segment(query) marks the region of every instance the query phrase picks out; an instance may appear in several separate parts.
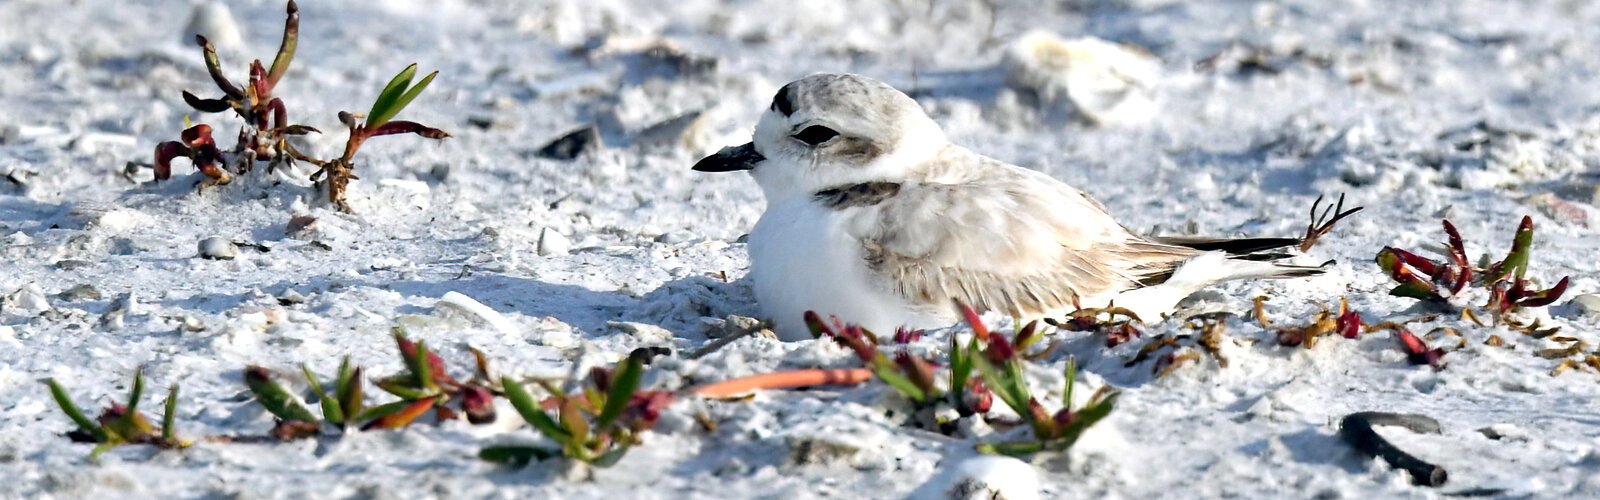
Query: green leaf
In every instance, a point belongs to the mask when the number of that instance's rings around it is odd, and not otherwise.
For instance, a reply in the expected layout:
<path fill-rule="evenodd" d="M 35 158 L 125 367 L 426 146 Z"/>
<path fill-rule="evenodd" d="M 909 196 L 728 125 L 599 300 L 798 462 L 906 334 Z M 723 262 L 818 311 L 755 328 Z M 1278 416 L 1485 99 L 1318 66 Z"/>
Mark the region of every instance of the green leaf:
<path fill-rule="evenodd" d="M 895 365 L 880 353 L 875 358 L 870 368 L 876 377 L 913 401 L 919 403 L 923 402 L 928 395 L 912 381 L 897 371 Z"/>
<path fill-rule="evenodd" d="M 1074 359 L 1068 358 L 1065 365 L 1065 386 L 1063 390 L 1063 400 L 1062 404 L 1064 409 L 1071 409 L 1072 401 L 1072 396 L 1075 384 L 1075 380 L 1077 372 Z"/>
<path fill-rule="evenodd" d="M 285 26 L 280 47 L 274 59 L 267 77 L 270 86 L 275 86 L 286 72 L 294 56 L 297 45 L 299 18 L 297 5 L 292 0 L 288 3 Z"/>
<path fill-rule="evenodd" d="M 533 462 L 561 456 L 560 450 L 531 446 L 511 445 L 488 446 L 480 450 L 479 456 L 482 460 L 513 466 L 521 466 Z"/>
<path fill-rule="evenodd" d="M 1394 296 L 1410 298 L 1427 301 L 1435 300 L 1438 298 L 1425 286 L 1414 283 L 1408 283 L 1397 286 L 1390 291 L 1390 295 Z"/>
<path fill-rule="evenodd" d="M 588 441 L 591 428 L 578 404 L 578 400 L 569 398 L 561 400 L 558 409 L 560 423 L 567 432 L 576 439 Z"/>
<path fill-rule="evenodd" d="M 526 422 L 551 439 L 564 444 L 572 442 L 574 438 L 559 426 L 552 418 L 541 409 L 539 405 L 526 390 L 524 386 L 516 382 L 509 377 L 502 377 L 501 382 L 506 397 Z"/>
<path fill-rule="evenodd" d="M 125 405 L 129 414 L 136 413 L 145 388 L 144 379 L 142 375 L 142 367 L 136 369 L 133 384 L 131 388 L 127 404 Z"/>
<path fill-rule="evenodd" d="M 605 468 L 613 466 L 620 461 L 629 449 L 629 446 L 625 444 L 618 444 L 615 448 L 589 460 L 589 463 L 597 467 Z"/>
<path fill-rule="evenodd" d="M 94 438 L 98 442 L 103 443 L 109 441 L 109 436 L 103 428 L 85 415 L 72 401 L 64 388 L 63 388 L 55 379 L 51 378 L 44 381 L 49 388 L 53 399 L 63 411 L 80 429 Z"/>
<path fill-rule="evenodd" d="M 363 423 L 368 422 L 399 413 L 412 405 L 414 401 L 406 400 L 400 400 L 364 409 L 351 419 L 349 423 Z"/>
<path fill-rule="evenodd" d="M 375 381 L 379 388 L 394 395 L 407 400 L 414 400 L 423 399 L 435 396 L 436 392 L 414 386 L 415 380 L 413 376 L 403 374 L 383 378 Z"/>
<path fill-rule="evenodd" d="M 393 108 L 393 113 L 386 117 L 384 121 L 386 123 L 392 117 L 405 109 L 434 79 L 439 72 L 435 71 L 425 77 L 398 99 Z"/>
<path fill-rule="evenodd" d="M 196 42 L 202 49 L 204 62 L 208 72 L 217 86 L 228 98 L 241 99 L 245 97 L 245 93 L 237 87 L 223 75 L 216 51 L 212 45 L 202 35 L 196 35 Z"/>
<path fill-rule="evenodd" d="M 177 411 L 176 409 L 179 393 L 179 385 L 175 383 L 171 385 L 166 399 L 161 429 L 163 441 L 170 444 L 177 444 L 175 421 Z"/>
<path fill-rule="evenodd" d="M 90 456 L 90 460 L 97 460 L 100 456 L 123 443 L 117 442 L 103 442 L 92 449 Z"/>
<path fill-rule="evenodd" d="M 1519 280 L 1523 279 L 1529 264 L 1531 249 L 1531 245 L 1533 241 L 1533 225 L 1531 217 L 1524 216 L 1515 235 L 1512 248 L 1499 270 L 1499 275 L 1492 277 L 1491 283 L 1506 275 L 1512 275 Z"/>
<path fill-rule="evenodd" d="M 1399 259 L 1393 252 L 1386 248 L 1378 253 L 1376 259 L 1377 263 L 1386 275 L 1393 275 L 1395 269 L 1399 264 Z"/>
<path fill-rule="evenodd" d="M 364 403 L 363 392 L 363 381 L 361 377 L 362 370 L 358 367 L 346 371 L 348 359 L 346 359 L 346 364 L 342 365 L 339 383 L 340 388 L 338 397 L 340 402 L 342 416 L 352 417 L 363 412 Z M 352 423 L 347 419 L 346 424 Z"/>
<path fill-rule="evenodd" d="M 1019 387 L 1023 382 L 1017 377 L 1012 375 L 1014 363 L 1003 373 L 996 367 L 983 355 L 975 353 L 971 358 L 982 374 L 990 391 L 996 395 L 1010 408 L 1020 416 L 1027 418 L 1030 413 L 1027 404 L 1029 396 L 1025 387 Z"/>
<path fill-rule="evenodd" d="M 336 398 L 324 390 L 316 375 L 306 365 L 302 364 L 302 370 L 318 399 L 319 404 L 323 414 L 323 419 L 335 425 L 343 425 L 345 421 L 343 412 Z"/>
<path fill-rule="evenodd" d="M 246 369 L 244 377 L 248 387 L 258 402 L 270 413 L 282 420 L 312 423 L 317 423 L 316 417 L 295 397 L 280 385 L 271 379 L 266 369 L 256 366 L 251 366 Z"/>
<path fill-rule="evenodd" d="M 416 341 L 415 355 L 408 360 L 408 366 L 414 377 L 419 387 L 425 388 L 436 393 L 438 391 L 438 387 L 435 383 L 429 360 L 429 351 L 426 345 L 425 341 Z"/>
<path fill-rule="evenodd" d="M 414 401 L 408 401 L 404 408 L 399 411 L 380 416 L 375 420 L 368 423 L 364 428 L 389 429 L 400 429 L 408 426 L 416 419 L 443 402 L 442 396 L 438 398 L 431 398 Z"/>
<path fill-rule="evenodd" d="M 337 374 L 335 388 L 336 396 L 339 400 L 344 401 L 352 385 L 359 387 L 360 381 L 355 379 L 355 375 L 350 364 L 350 357 L 347 355 L 342 358 Z"/>
<path fill-rule="evenodd" d="M 382 90 L 366 118 L 366 128 L 377 128 L 400 111 L 396 107 L 396 103 L 404 95 L 412 80 L 417 70 L 417 66 L 414 62 L 396 75 Z"/>
<path fill-rule="evenodd" d="M 1114 409 L 1114 404 L 1120 393 L 1112 392 L 1103 399 L 1090 404 L 1076 413 L 1077 418 L 1072 425 L 1063 430 L 1061 437 L 1048 443 L 1051 450 L 1064 450 L 1071 447 L 1081 436 L 1084 432 L 1109 415 Z"/>
<path fill-rule="evenodd" d="M 597 419 L 596 428 L 602 433 L 619 417 L 638 388 L 643 371 L 643 364 L 641 360 L 631 354 L 627 359 L 623 360 L 612 377 L 610 391 L 606 396 L 603 408 Z"/>

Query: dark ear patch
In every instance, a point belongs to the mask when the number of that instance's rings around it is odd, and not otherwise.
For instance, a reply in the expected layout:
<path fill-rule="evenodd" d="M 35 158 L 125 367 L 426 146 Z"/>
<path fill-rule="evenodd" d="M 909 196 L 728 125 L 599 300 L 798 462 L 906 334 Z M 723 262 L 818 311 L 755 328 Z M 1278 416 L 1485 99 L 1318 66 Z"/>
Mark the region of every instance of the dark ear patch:
<path fill-rule="evenodd" d="M 829 208 L 838 209 L 876 205 L 885 201 L 899 192 L 902 184 L 889 182 L 867 182 L 863 183 L 842 186 L 816 192 L 813 196 L 816 201 Z"/>
<path fill-rule="evenodd" d="M 796 83 L 791 82 L 780 89 L 775 96 L 772 104 L 772 108 L 787 117 L 792 115 L 795 109 L 795 104 L 792 98 L 792 88 Z"/>

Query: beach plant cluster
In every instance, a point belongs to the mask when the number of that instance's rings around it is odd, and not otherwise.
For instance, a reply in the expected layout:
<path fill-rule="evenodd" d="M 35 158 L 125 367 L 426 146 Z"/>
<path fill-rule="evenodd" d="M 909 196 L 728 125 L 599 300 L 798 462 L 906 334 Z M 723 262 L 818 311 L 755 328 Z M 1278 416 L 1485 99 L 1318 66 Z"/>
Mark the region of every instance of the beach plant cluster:
<path fill-rule="evenodd" d="M 293 146 L 290 137 L 321 132 L 316 128 L 290 122 L 288 107 L 282 97 L 273 94 L 288 72 L 298 46 L 300 12 L 295 2 L 290 0 L 280 47 L 269 67 L 256 59 L 248 67 L 248 76 L 242 86 L 224 75 L 215 47 L 203 36 L 197 35 L 195 41 L 201 50 L 207 71 L 222 96 L 214 98 L 202 98 L 186 90 L 181 93 L 186 104 L 201 113 L 224 113 L 230 111 L 242 120 L 237 141 L 232 149 L 222 150 L 214 137 L 215 128 L 207 123 L 191 124 L 187 118 L 179 140 L 160 143 L 154 150 L 154 174 L 157 181 L 171 179 L 173 160 L 184 157 L 207 179 L 200 184 L 201 188 L 228 184 L 238 175 L 253 171 L 259 163 L 265 163 L 267 169 L 292 168 L 297 160 L 318 167 L 310 178 L 326 196 L 326 201 L 341 211 L 349 211 L 346 193 L 350 181 L 355 179 L 355 155 L 368 139 L 388 135 L 413 134 L 433 140 L 450 137 L 445 131 L 415 122 L 393 119 L 404 109 L 432 82 L 438 72 L 431 73 L 413 84 L 418 70 L 413 63 L 393 77 L 380 92 L 365 116 L 340 110 L 336 115 L 349 132 L 341 156 L 320 160 Z"/>

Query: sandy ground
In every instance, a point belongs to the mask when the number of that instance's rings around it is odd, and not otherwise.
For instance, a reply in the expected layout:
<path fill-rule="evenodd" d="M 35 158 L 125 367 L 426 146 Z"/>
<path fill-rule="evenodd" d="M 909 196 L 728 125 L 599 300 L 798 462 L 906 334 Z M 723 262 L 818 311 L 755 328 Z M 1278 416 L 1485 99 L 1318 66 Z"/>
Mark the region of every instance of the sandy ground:
<path fill-rule="evenodd" d="M 62 379 L 82 404 L 121 395 L 134 368 L 144 365 L 153 384 L 183 383 L 179 418 L 184 436 L 263 434 L 272 423 L 244 394 L 239 369 L 252 362 L 287 371 L 304 362 L 327 374 L 344 354 L 378 374 L 400 370 L 387 334 L 398 323 L 463 363 L 470 343 L 510 374 L 559 375 L 612 360 L 646 344 L 689 350 L 706 343 L 709 318 L 758 314 L 746 284 L 747 256 L 740 241 L 763 210 L 759 190 L 743 175 L 698 175 L 687 169 L 701 154 L 742 141 L 779 85 L 814 71 L 859 71 L 912 92 L 958 144 L 1064 179 L 1100 199 L 1130 227 L 1167 234 L 1296 235 L 1315 196 L 1342 192 L 1367 209 L 1311 253 L 1339 263 L 1312 280 L 1226 284 L 1204 293 L 1193 307 L 1231 311 L 1224 369 L 1209 358 L 1156 379 L 1149 363 L 1124 366 L 1139 343 L 1106 349 L 1100 339 L 1063 333 L 1065 349 L 1037 367 L 1040 387 L 1058 387 L 1066 357 L 1078 358 L 1088 387 L 1111 384 L 1124 391 L 1118 410 L 1069 455 L 1036 459 L 1045 497 L 1430 497 L 1482 487 L 1524 497 L 1600 497 L 1600 373 L 1586 368 L 1551 377 L 1559 361 L 1534 355 L 1558 344 L 1447 317 L 1414 328 L 1457 327 L 1468 341 L 1441 371 L 1407 364 L 1389 333 L 1323 341 L 1313 349 L 1285 348 L 1243 314 L 1260 294 L 1279 323 L 1300 323 L 1343 296 L 1371 322 L 1421 317 L 1430 311 L 1395 296 L 1371 259 L 1382 246 L 1435 247 L 1442 216 L 1462 227 L 1471 253 L 1502 252 L 1522 214 L 1539 224 L 1532 275 L 1545 284 L 1572 275 L 1570 296 L 1600 291 L 1595 184 L 1600 174 L 1600 6 L 1580 1 L 1393 2 L 1082 0 L 1054 3 L 699 1 L 446 1 L 304 2 L 299 56 L 279 91 L 295 120 L 330 132 L 306 145 L 327 156 L 343 144 L 336 111 L 364 111 L 387 78 L 412 61 L 442 74 L 402 117 L 449 130 L 453 139 L 376 138 L 360 154 L 350 216 L 320 206 L 301 172 L 247 175 L 228 187 L 196 191 L 199 176 L 182 164 L 174 181 L 151 184 L 149 171 L 123 176 L 127 161 L 148 161 L 154 144 L 176 138 L 185 115 L 215 124 L 228 145 L 237 121 L 187 109 L 179 90 L 214 95 L 196 49 L 181 40 L 191 7 L 187 1 L 0 2 L 0 173 L 17 180 L 0 183 L 0 293 L 46 296 L 47 308 L 10 298 L 0 313 L 0 491 L 5 497 L 304 497 L 841 497 L 906 495 L 973 452 L 974 441 L 914 430 L 885 413 L 893 400 L 881 386 L 763 394 L 744 402 L 680 402 L 623 462 L 585 481 L 555 462 L 512 471 L 475 459 L 484 443 L 534 439 L 531 430 L 455 423 L 284 444 L 201 444 L 180 453 L 124 447 L 91 464 L 38 379 Z M 1139 45 L 1160 61 L 1150 121 L 1102 128 L 1029 104 L 1006 86 L 998 65 L 1006 43 L 1032 28 Z M 664 390 L 779 369 L 853 365 L 850 353 L 830 344 L 747 338 L 701 360 L 663 359 L 645 380 Z M 1335 436 L 1337 418 L 1359 410 L 1422 412 L 1442 421 L 1442 435 L 1389 434 L 1395 441 L 1452 472 L 1442 489 L 1412 487 L 1401 473 L 1356 457 Z M 229 2 L 244 38 L 221 58 L 238 80 L 249 57 L 271 58 L 283 16 L 278 1 Z M 597 126 L 605 147 L 570 162 L 539 157 L 543 144 L 583 125 Z M 451 290 L 476 298 L 512 320 L 504 331 L 438 310 L 434 302 Z M 1591 347 L 1600 344 L 1600 321 L 1562 300 L 1543 320 Z M 229 262 L 199 259 L 196 242 L 211 236 L 255 244 Z M 693 111 L 702 113 L 687 134 L 651 127 Z M 317 217 L 309 233 L 286 236 L 293 215 Z M 669 39 L 689 60 L 639 50 Z M 690 417 L 699 411 L 721 424 L 709 434 Z M 1507 435 L 1495 441 L 1478 431 L 1493 424 Z M 1516 349 L 1483 345 L 1494 334 Z M 82 284 L 98 293 L 59 295 Z"/>

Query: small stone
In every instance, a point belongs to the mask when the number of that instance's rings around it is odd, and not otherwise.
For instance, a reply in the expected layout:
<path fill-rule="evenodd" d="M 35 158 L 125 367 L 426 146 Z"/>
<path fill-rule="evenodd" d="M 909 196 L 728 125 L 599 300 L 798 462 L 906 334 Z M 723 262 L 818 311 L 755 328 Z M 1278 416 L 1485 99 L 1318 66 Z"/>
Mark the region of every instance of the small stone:
<path fill-rule="evenodd" d="M 29 284 L 6 296 L 0 304 L 0 309 L 10 314 L 27 315 L 35 315 L 51 309 L 48 299 L 37 285 Z"/>
<path fill-rule="evenodd" d="M 568 161 L 576 159 L 585 153 L 600 150 L 603 146 L 601 137 L 597 128 L 593 126 L 586 126 L 579 129 L 569 132 L 539 148 L 535 154 L 540 157 Z"/>
<path fill-rule="evenodd" d="M 730 315 L 723 319 L 715 318 L 705 318 L 705 329 L 703 333 L 709 338 L 719 338 L 745 335 L 765 328 L 762 322 L 754 318 L 736 315 Z"/>
<path fill-rule="evenodd" d="M 230 241 L 219 237 L 208 237 L 199 242 L 198 249 L 200 256 L 207 259 L 218 260 L 232 260 L 238 255 L 238 247 Z"/>
<path fill-rule="evenodd" d="M 306 297 L 293 289 L 287 289 L 282 293 L 278 295 L 277 300 L 280 305 L 287 306 L 301 304 L 306 302 Z"/>
<path fill-rule="evenodd" d="M 242 45 L 242 35 L 228 7 L 223 2 L 206 2 L 195 6 L 180 42 L 186 46 L 195 43 L 195 35 L 203 35 L 217 48 L 221 50 L 239 49 Z"/>
<path fill-rule="evenodd" d="M 547 227 L 542 229 L 539 238 L 537 246 L 537 252 L 540 256 L 567 255 L 570 251 L 571 244 L 569 239 L 564 235 L 559 232 Z"/>
<path fill-rule="evenodd" d="M 674 231 L 672 232 L 664 233 L 659 235 L 654 238 L 655 242 L 671 245 L 674 245 L 691 241 L 693 237 L 690 233 L 679 231 Z"/>
<path fill-rule="evenodd" d="M 79 269 L 91 266 L 92 262 L 81 260 L 74 260 L 69 259 L 57 261 L 52 266 L 59 270 L 68 271 Z"/>
<path fill-rule="evenodd" d="M 636 141 L 641 147 L 650 148 L 675 149 L 691 152 L 702 152 L 708 145 L 712 138 L 707 114 L 700 111 L 692 111 L 650 126 L 638 134 Z"/>
<path fill-rule="evenodd" d="M 286 225 L 285 236 L 290 238 L 301 239 L 309 234 L 315 227 L 318 219 L 314 216 L 308 215 L 293 216 Z"/>
<path fill-rule="evenodd" d="M 1582 294 L 1574 297 L 1570 302 L 1572 305 L 1580 314 L 1592 316 L 1600 315 L 1600 294 Z"/>
<path fill-rule="evenodd" d="M 651 344 L 671 343 L 673 336 L 672 332 L 658 326 L 640 323 L 615 321 L 607 322 L 606 326 L 614 331 L 632 336 Z"/>
<path fill-rule="evenodd" d="M 93 300 L 100 300 L 103 296 L 96 288 L 88 284 L 79 284 L 57 295 L 58 298 L 65 302 L 75 302 Z"/>

